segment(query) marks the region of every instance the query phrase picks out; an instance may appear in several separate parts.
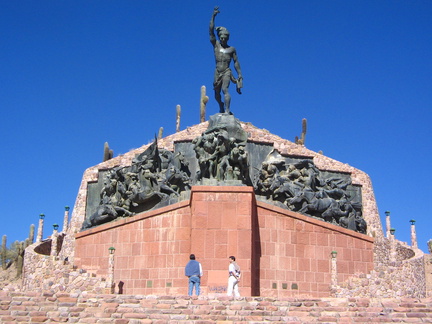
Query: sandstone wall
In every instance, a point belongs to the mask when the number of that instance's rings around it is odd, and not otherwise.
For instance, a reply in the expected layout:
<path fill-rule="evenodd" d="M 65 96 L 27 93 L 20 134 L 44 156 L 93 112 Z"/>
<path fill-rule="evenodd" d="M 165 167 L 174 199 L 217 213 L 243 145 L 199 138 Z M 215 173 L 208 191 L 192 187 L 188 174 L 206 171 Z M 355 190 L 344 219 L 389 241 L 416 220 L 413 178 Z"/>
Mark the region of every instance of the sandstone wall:
<path fill-rule="evenodd" d="M 257 267 L 260 271 L 259 278 L 260 295 L 265 296 L 283 297 L 290 296 L 305 296 L 324 297 L 330 296 L 332 269 L 331 271 L 332 251 L 337 251 L 336 262 L 337 266 L 336 275 L 338 282 L 344 281 L 357 273 L 369 273 L 373 268 L 373 239 L 365 235 L 349 230 L 299 214 L 261 202 L 258 202 L 257 233 L 255 237 L 254 246 L 259 247 Z"/>
<path fill-rule="evenodd" d="M 179 294 L 179 287 L 183 288 L 185 279 L 184 272 L 184 267 L 188 260 L 191 252 L 191 217 L 188 201 L 160 209 L 96 227 L 77 234 L 75 256 L 75 265 L 99 276 L 108 277 L 108 251 L 109 247 L 115 247 L 115 271 L 114 276 L 117 287 L 116 291 L 128 294 L 146 294 L 150 293 L 157 294 Z"/>
<path fill-rule="evenodd" d="M 244 186 L 232 187 L 216 187 L 196 186 L 192 188 L 190 201 L 186 201 L 92 228 L 76 234 L 74 265 L 98 276 L 108 277 L 108 248 L 115 247 L 115 258 L 114 277 L 117 287 L 116 292 L 128 294 L 165 294 L 176 295 L 186 291 L 187 282 L 184 275 L 184 268 L 190 253 L 196 254 L 203 267 L 202 292 L 206 294 L 225 292 L 227 279 L 228 255 L 235 255 L 242 270 L 241 293 L 245 296 L 331 296 L 331 252 L 336 250 L 338 254 L 338 264 L 337 277 L 340 282 L 358 273 L 369 273 L 373 268 L 373 239 L 368 236 L 255 200 L 253 188 Z"/>

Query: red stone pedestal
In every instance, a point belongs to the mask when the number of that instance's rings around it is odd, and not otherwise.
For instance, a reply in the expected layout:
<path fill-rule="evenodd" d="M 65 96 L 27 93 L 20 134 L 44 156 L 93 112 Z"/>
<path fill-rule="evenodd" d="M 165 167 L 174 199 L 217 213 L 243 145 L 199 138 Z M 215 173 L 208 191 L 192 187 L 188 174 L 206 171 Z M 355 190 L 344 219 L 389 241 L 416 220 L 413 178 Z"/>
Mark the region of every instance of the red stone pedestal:
<path fill-rule="evenodd" d="M 207 270 L 207 277 L 203 278 L 209 293 L 225 292 L 227 286 L 228 274 L 229 256 L 235 256 L 242 272 L 240 291 L 243 296 L 251 296 L 251 272 L 250 274 L 252 255 L 252 214 L 254 195 L 252 187 L 203 187 L 193 187 L 191 201 L 192 220 L 191 227 L 191 251 L 201 258 L 203 265 Z"/>
<path fill-rule="evenodd" d="M 371 237 L 255 200 L 253 188 L 244 186 L 196 186 L 192 188 L 190 200 L 105 224 L 76 234 L 75 266 L 104 277 L 108 276 L 109 247 L 115 247 L 115 265 L 113 278 L 116 285 L 115 293 L 131 294 L 187 295 L 188 280 L 183 271 L 191 253 L 195 254 L 198 261 L 202 263 L 204 274 L 201 282 L 202 294 L 226 294 L 228 276 L 229 256 L 235 256 L 242 272 L 240 290 L 241 296 L 263 296 L 282 297 L 301 296 L 330 297 L 331 275 L 331 251 L 337 251 L 337 281 L 341 282 L 358 273 L 367 273 L 373 269 L 373 241 Z"/>

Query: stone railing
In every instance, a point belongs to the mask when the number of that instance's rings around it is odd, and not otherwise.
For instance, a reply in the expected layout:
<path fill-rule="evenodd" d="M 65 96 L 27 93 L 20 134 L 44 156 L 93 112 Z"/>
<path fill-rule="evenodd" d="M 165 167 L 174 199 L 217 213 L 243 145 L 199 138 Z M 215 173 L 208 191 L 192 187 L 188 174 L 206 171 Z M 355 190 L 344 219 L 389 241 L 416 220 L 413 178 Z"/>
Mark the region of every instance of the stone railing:
<path fill-rule="evenodd" d="M 260 297 L 241 298 L 234 300 L 225 296 L 202 296 L 198 298 L 185 296 L 155 296 L 68 294 L 64 293 L 55 294 L 51 293 L 27 292 L 8 292 L 0 291 L 0 323 L 15 323 L 19 322 L 34 323 L 46 322 L 57 323 L 63 322 L 86 323 L 115 323 L 119 324 L 136 323 L 214 323 L 248 323 L 252 322 L 297 323 L 320 323 L 324 322 L 341 323 L 353 323 L 428 322 L 432 322 L 432 299 L 379 299 L 357 298 L 322 298 L 318 299 L 306 298 L 292 298 L 280 299 Z"/>

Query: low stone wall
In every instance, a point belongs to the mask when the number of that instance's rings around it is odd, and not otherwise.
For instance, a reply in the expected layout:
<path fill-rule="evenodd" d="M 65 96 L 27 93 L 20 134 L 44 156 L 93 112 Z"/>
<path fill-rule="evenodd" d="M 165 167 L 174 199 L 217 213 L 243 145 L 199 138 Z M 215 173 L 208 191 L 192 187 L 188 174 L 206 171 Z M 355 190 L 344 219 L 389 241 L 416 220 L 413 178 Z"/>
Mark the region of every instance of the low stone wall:
<path fill-rule="evenodd" d="M 386 267 L 374 270 L 367 274 L 359 274 L 350 278 L 345 282 L 341 283 L 333 289 L 333 296 L 338 297 L 365 297 L 388 298 L 394 298 L 406 296 L 421 298 L 426 297 L 426 286 L 424 268 L 424 256 L 402 261 L 397 261 Z"/>
<path fill-rule="evenodd" d="M 396 322 L 425 323 L 432 323 L 432 299 L 379 299 L 357 298 L 329 298 L 311 299 L 289 298 L 281 299 L 258 297 L 233 300 L 225 296 L 201 296 L 195 299 L 187 296 L 97 295 L 84 294 L 78 295 L 61 293 L 57 294 L 48 293 L 26 292 L 21 293 L 0 291 L 0 322 L 4 324 L 21 322 L 26 323 L 113 323 L 117 324 L 158 323 L 262 323 L 266 322 L 283 323 L 392 323 Z"/>
<path fill-rule="evenodd" d="M 48 291 L 55 292 L 80 293 L 84 291 L 96 293 L 105 293 L 109 287 L 107 282 L 104 277 L 97 277 L 91 273 L 87 273 L 84 269 L 77 269 L 71 265 L 68 261 L 62 260 L 58 257 L 36 253 L 35 250 L 38 246 L 38 242 L 28 247 L 26 250 L 24 259 L 25 265 L 23 276 L 22 285 L 19 289 L 25 291 Z"/>

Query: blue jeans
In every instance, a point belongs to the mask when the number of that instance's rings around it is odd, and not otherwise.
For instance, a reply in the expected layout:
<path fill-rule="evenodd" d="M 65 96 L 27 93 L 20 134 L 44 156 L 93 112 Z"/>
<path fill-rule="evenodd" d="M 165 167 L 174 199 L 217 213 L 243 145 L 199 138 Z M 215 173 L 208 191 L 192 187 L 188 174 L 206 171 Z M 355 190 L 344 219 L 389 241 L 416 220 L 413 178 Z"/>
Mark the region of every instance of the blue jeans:
<path fill-rule="evenodd" d="M 189 290 L 188 292 L 189 296 L 192 296 L 193 292 L 193 288 L 195 285 L 195 292 L 198 297 L 200 293 L 200 278 L 196 276 L 192 276 L 190 277 L 189 278 Z"/>

